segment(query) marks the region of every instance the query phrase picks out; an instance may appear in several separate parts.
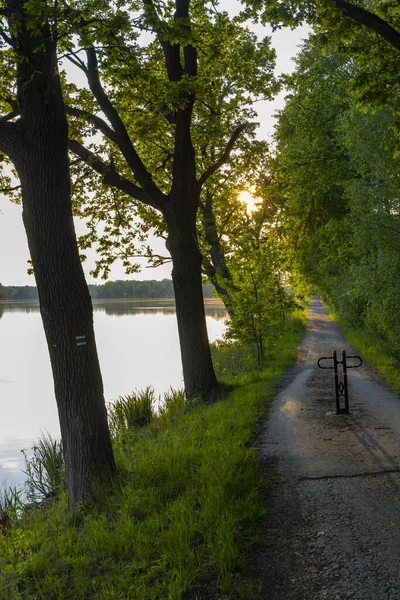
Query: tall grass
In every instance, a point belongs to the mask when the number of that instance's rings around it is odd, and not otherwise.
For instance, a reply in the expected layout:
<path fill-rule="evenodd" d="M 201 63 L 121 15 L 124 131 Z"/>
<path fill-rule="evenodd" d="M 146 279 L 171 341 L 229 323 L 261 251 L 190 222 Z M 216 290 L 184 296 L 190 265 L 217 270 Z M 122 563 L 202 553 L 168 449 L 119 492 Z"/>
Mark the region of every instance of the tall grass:
<path fill-rule="evenodd" d="M 137 427 L 142 427 L 150 423 L 155 412 L 156 398 L 154 390 L 150 385 L 143 390 L 134 392 L 130 395 L 122 396 L 117 399 L 114 403 L 110 403 L 109 408 L 109 417 L 110 427 L 113 432 L 130 429 Z"/>
<path fill-rule="evenodd" d="M 247 548 L 254 543 L 257 520 L 263 512 L 262 496 L 263 482 L 257 470 L 257 457 L 249 443 L 266 402 L 273 394 L 273 387 L 279 375 L 296 357 L 296 347 L 301 334 L 301 325 L 298 320 L 269 352 L 264 370 L 255 372 L 253 379 L 245 371 L 235 372 L 235 385 L 224 398 L 209 404 L 187 404 L 182 392 L 168 391 L 157 415 L 153 412 L 149 425 L 138 427 L 134 408 L 132 421 L 118 406 L 121 427 L 131 434 L 125 436 L 122 444 L 118 435 L 113 437 L 120 474 L 111 492 L 99 498 L 98 504 L 82 511 L 78 518 L 68 513 L 65 494 L 42 510 L 34 508 L 0 534 L 0 598 L 18 600 L 72 600 L 85 599 L 159 600 L 204 599 L 218 597 L 257 598 L 258 583 L 248 579 L 243 568 Z"/>
<path fill-rule="evenodd" d="M 66 483 L 65 468 L 61 441 L 54 438 L 48 433 L 42 433 L 32 448 L 32 457 L 24 449 L 23 452 L 25 460 L 25 471 L 27 478 L 24 488 L 24 493 L 29 503 L 39 503 L 46 499 L 59 495 L 65 488 Z"/>

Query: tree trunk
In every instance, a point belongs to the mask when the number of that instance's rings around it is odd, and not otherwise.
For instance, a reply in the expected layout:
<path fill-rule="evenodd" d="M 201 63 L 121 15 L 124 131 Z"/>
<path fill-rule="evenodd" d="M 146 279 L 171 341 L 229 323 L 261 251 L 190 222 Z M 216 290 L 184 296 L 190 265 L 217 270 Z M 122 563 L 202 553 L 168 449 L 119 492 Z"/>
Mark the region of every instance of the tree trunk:
<path fill-rule="evenodd" d="M 223 248 L 220 242 L 212 202 L 212 195 L 207 189 L 205 203 L 201 206 L 202 220 L 202 224 L 206 241 L 210 245 L 209 257 L 203 259 L 203 270 L 223 302 L 230 317 L 233 318 L 234 314 L 230 297 L 227 287 L 221 283 L 221 280 L 231 283 L 231 274 L 227 264 Z"/>
<path fill-rule="evenodd" d="M 201 267 L 202 259 L 197 240 L 195 216 L 186 214 L 181 210 L 174 211 L 169 209 L 165 213 L 168 230 L 168 236 L 167 247 L 171 255 L 173 263 L 172 278 L 174 287 L 179 337 L 186 395 L 190 399 L 197 397 L 205 397 L 216 386 L 217 382 L 213 367 L 207 331 L 202 286 Z"/>
<path fill-rule="evenodd" d="M 18 51 L 18 101 L 21 117 L 15 125 L 19 133 L 9 148 L 9 154 L 15 165 L 21 181 L 24 222 L 40 300 L 40 309 L 50 355 L 66 467 L 68 496 L 71 506 L 90 499 L 94 482 L 108 478 L 116 470 L 107 420 L 101 375 L 95 342 L 91 300 L 80 262 L 71 208 L 68 150 L 68 129 L 56 65 L 55 45 L 51 41 L 50 26 L 39 19 L 41 30 L 26 26 L 25 4 L 20 0 L 9 0 L 10 22 L 15 36 L 13 45 Z"/>
<path fill-rule="evenodd" d="M 19 173 L 22 186 L 23 206 L 23 218 L 28 240 L 40 301 L 40 309 L 51 361 L 67 477 L 68 498 L 71 506 L 90 498 L 91 487 L 95 479 L 110 475 L 115 469 L 114 461 L 107 421 L 102 382 L 95 341 L 91 301 L 79 258 L 70 205 L 69 182 L 66 151 L 57 132 L 43 129 L 42 143 L 36 138 L 35 150 Z"/>

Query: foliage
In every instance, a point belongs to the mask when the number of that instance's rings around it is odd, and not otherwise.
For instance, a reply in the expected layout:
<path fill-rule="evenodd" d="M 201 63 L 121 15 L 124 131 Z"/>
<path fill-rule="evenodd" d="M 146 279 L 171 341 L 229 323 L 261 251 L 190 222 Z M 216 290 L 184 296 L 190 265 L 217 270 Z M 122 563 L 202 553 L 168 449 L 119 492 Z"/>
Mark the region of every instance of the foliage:
<path fill-rule="evenodd" d="M 184 136 L 179 132 L 180 146 L 184 141 L 194 146 L 185 153 L 194 155 L 197 185 L 184 202 L 189 205 L 211 176 L 217 181 L 222 165 L 233 165 L 251 156 L 251 147 L 257 152 L 253 105 L 256 100 L 269 98 L 278 91 L 279 85 L 273 75 L 275 55 L 268 38 L 259 41 L 250 30 L 215 7 L 212 2 L 187 2 L 189 13 L 187 20 L 174 17 L 174 3 L 159 4 L 147 3 L 147 9 L 136 2 L 130 7 L 132 14 L 122 35 L 92 22 L 82 33 L 81 45 L 85 47 L 89 38 L 96 48 L 101 83 L 129 138 L 140 166 L 132 169 L 133 159 L 129 159 L 116 131 L 112 132 L 95 116 L 101 97 L 69 83 L 64 87 L 70 98 L 71 137 L 76 141 L 70 148 L 86 163 L 75 163 L 74 191 L 76 213 L 88 219 L 89 233 L 81 238 L 82 248 L 96 246 L 99 258 L 95 274 L 107 274 L 111 263 L 120 257 L 128 273 L 136 270 L 135 257 L 141 253 L 157 264 L 166 258 L 154 254 L 145 241 L 151 229 L 157 236 L 166 237 L 166 226 L 163 216 L 156 211 L 167 212 L 160 203 L 152 200 L 149 186 L 144 186 L 142 173 L 155 184 L 167 203 L 171 203 L 174 198 L 183 158 L 179 158 L 178 131 L 181 116 L 193 105 L 193 112 Z M 172 76 L 169 61 L 179 47 L 183 56 L 178 75 Z M 78 44 L 67 56 L 88 75 Z M 187 72 L 190 51 L 195 52 L 197 64 L 195 74 Z M 138 28 L 152 33 L 135 42 Z M 85 193 L 88 179 L 93 193 L 89 196 Z M 98 221 L 104 222 L 104 228 L 99 234 Z M 221 172 L 222 182 L 226 176 L 225 166 Z M 138 184 L 146 191 L 140 195 Z M 85 140 L 86 154 L 80 143 Z"/>
<path fill-rule="evenodd" d="M 297 306 L 293 296 L 284 286 L 284 274 L 282 270 L 282 261 L 277 250 L 271 230 L 273 228 L 267 197 L 257 210 L 250 215 L 246 214 L 245 218 L 246 228 L 238 227 L 236 234 L 230 239 L 226 235 L 224 243 L 228 257 L 226 261 L 230 279 L 219 276 L 220 283 L 228 291 L 230 313 L 225 336 L 227 340 L 233 340 L 246 346 L 255 345 L 259 367 L 262 366 L 264 350 L 281 332 L 288 317 Z"/>
<path fill-rule="evenodd" d="M 296 353 L 295 340 L 300 338 L 306 325 L 306 315 L 303 309 L 297 308 L 288 319 L 277 340 L 274 341 L 264 348 L 263 363 L 263 369 L 260 370 L 258 361 L 257 352 L 254 346 L 249 347 L 227 340 L 215 342 L 212 347 L 213 360 L 217 375 L 222 382 L 240 384 L 252 381 L 262 380 L 265 369 L 270 373 L 279 370 L 280 361 L 290 361 L 295 359 Z"/>
<path fill-rule="evenodd" d="M 333 48 L 340 54 L 353 62 L 357 69 L 357 73 L 351 83 L 351 89 L 357 96 L 362 107 L 378 108 L 390 107 L 396 118 L 396 127 L 399 132 L 400 121 L 399 72 L 397 67 L 400 47 L 400 11 L 398 2 L 383 0 L 358 0 L 354 2 L 339 0 L 292 0 L 288 2 L 280 0 L 257 0 L 257 2 L 242 0 L 247 6 L 245 14 L 254 18 L 261 18 L 263 22 L 270 23 L 275 28 L 287 25 L 293 27 L 306 21 L 313 27 L 314 41 L 321 49 Z"/>
<path fill-rule="evenodd" d="M 262 514 L 262 483 L 258 473 L 256 455 L 248 444 L 279 374 L 296 358 L 296 347 L 301 334 L 297 329 L 271 349 L 268 366 L 253 379 L 243 372 L 240 385 L 222 400 L 212 404 L 193 406 L 179 417 L 137 430 L 127 445 L 116 452 L 121 475 L 112 493 L 106 496 L 99 490 L 99 504 L 74 515 L 68 514 L 64 497 L 43 510 L 32 510 L 0 535 L 0 597 L 24 600 L 34 597 L 73 599 L 80 598 L 114 598 L 135 599 L 156 598 L 213 597 L 216 593 L 254 600 L 257 596 L 257 583 L 247 579 L 244 568 L 246 549 L 255 543 L 255 528 L 258 517 Z M 167 410 L 182 403 L 182 395 L 170 392 L 166 404 Z"/>
<path fill-rule="evenodd" d="M 336 312 L 328 305 L 329 314 L 330 318 L 339 322 L 348 340 L 362 355 L 368 362 L 373 367 L 383 374 L 387 382 L 393 386 L 400 393 L 400 360 L 394 356 L 392 350 L 385 339 L 373 332 L 349 326 L 347 321 L 344 321 L 340 314 Z"/>
<path fill-rule="evenodd" d="M 10 300 L 14 301 L 19 300 L 38 300 L 38 292 L 36 287 L 32 286 L 2 286 L 2 288 L 0 291 L 0 300 Z"/>
<path fill-rule="evenodd" d="M 203 273 L 212 284 L 216 292 L 225 304 L 229 314 L 233 314 L 230 297 L 230 290 L 232 283 L 230 270 L 232 265 L 231 256 L 237 251 L 237 240 L 243 236 L 243 232 L 249 228 L 251 221 L 245 204 L 241 199 L 241 191 L 249 191 L 249 182 L 251 182 L 251 191 L 257 197 L 265 195 L 265 189 L 268 185 L 269 179 L 269 148 L 265 141 L 251 141 L 241 138 L 239 143 L 241 151 L 233 153 L 230 161 L 222 173 L 210 178 L 206 185 L 201 198 L 198 223 L 199 242 L 203 259 Z M 263 214 L 263 220 L 274 220 L 274 211 L 269 210 L 267 214 Z M 266 205 L 264 201 L 262 211 L 266 210 Z"/>
<path fill-rule="evenodd" d="M 388 108 L 366 113 L 360 110 L 349 88 L 349 80 L 357 73 L 354 64 L 330 50 L 323 54 L 310 42 L 299 57 L 297 71 L 293 77 L 292 92 L 286 107 L 280 114 L 277 132 L 277 153 L 274 165 L 275 172 L 274 191 L 283 207 L 279 229 L 281 246 L 287 257 L 291 272 L 301 276 L 330 299 L 350 325 L 366 328 L 382 337 L 395 355 L 399 355 L 400 331 L 396 316 L 399 310 L 399 194 L 400 190 L 398 144 L 394 131 L 395 121 Z"/>

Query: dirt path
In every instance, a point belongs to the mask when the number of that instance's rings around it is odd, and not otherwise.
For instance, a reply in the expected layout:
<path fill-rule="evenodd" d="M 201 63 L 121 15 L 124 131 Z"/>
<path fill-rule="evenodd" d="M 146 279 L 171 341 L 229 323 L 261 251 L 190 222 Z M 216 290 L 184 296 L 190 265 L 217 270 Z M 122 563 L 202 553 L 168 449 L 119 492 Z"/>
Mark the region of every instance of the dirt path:
<path fill-rule="evenodd" d="M 264 541 L 256 564 L 263 581 L 263 598 L 270 600 L 357 599 L 400 600 L 400 398 L 387 388 L 379 376 L 366 366 L 349 371 L 350 415 L 335 415 L 332 371 L 317 369 L 317 357 L 331 355 L 333 349 L 357 353 L 347 342 L 338 325 L 330 321 L 319 301 L 314 299 L 310 307 L 308 325 L 300 350 L 299 359 L 286 375 L 279 394 L 272 403 L 270 417 L 260 438 L 260 449 L 265 476 L 269 482 L 266 501 L 268 509 L 260 534 Z"/>

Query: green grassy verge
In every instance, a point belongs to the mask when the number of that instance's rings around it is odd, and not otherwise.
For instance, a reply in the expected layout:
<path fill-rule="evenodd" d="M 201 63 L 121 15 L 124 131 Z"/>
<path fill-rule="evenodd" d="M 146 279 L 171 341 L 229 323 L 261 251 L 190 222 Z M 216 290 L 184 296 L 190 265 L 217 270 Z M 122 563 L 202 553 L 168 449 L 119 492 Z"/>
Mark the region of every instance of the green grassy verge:
<path fill-rule="evenodd" d="M 249 443 L 278 377 L 296 358 L 296 348 L 303 331 L 304 315 L 299 315 L 268 353 L 265 368 L 251 375 L 236 371 L 234 384 L 226 396 L 212 404 L 187 407 L 178 413 L 176 404 L 144 428 L 126 428 L 124 435 L 116 436 L 115 450 L 121 476 L 112 491 L 98 501 L 98 505 L 72 514 L 68 512 L 64 495 L 45 509 L 30 509 L 7 525 L 0 536 L 0 598 L 9 600 L 150 599 L 190 600 L 221 597 L 257 598 L 257 582 L 249 581 L 240 569 L 244 564 L 247 549 L 255 542 L 255 525 L 262 512 L 262 481 L 257 470 L 257 458 Z M 228 369 L 225 364 L 225 378 L 228 379 Z"/>
<path fill-rule="evenodd" d="M 340 314 L 333 309 L 330 305 L 324 304 L 331 319 L 339 323 L 348 340 L 363 356 L 368 362 L 372 366 L 383 374 L 385 378 L 396 390 L 400 392 L 400 361 L 391 354 L 382 338 L 370 331 L 356 329 L 347 325 L 342 318 Z"/>

